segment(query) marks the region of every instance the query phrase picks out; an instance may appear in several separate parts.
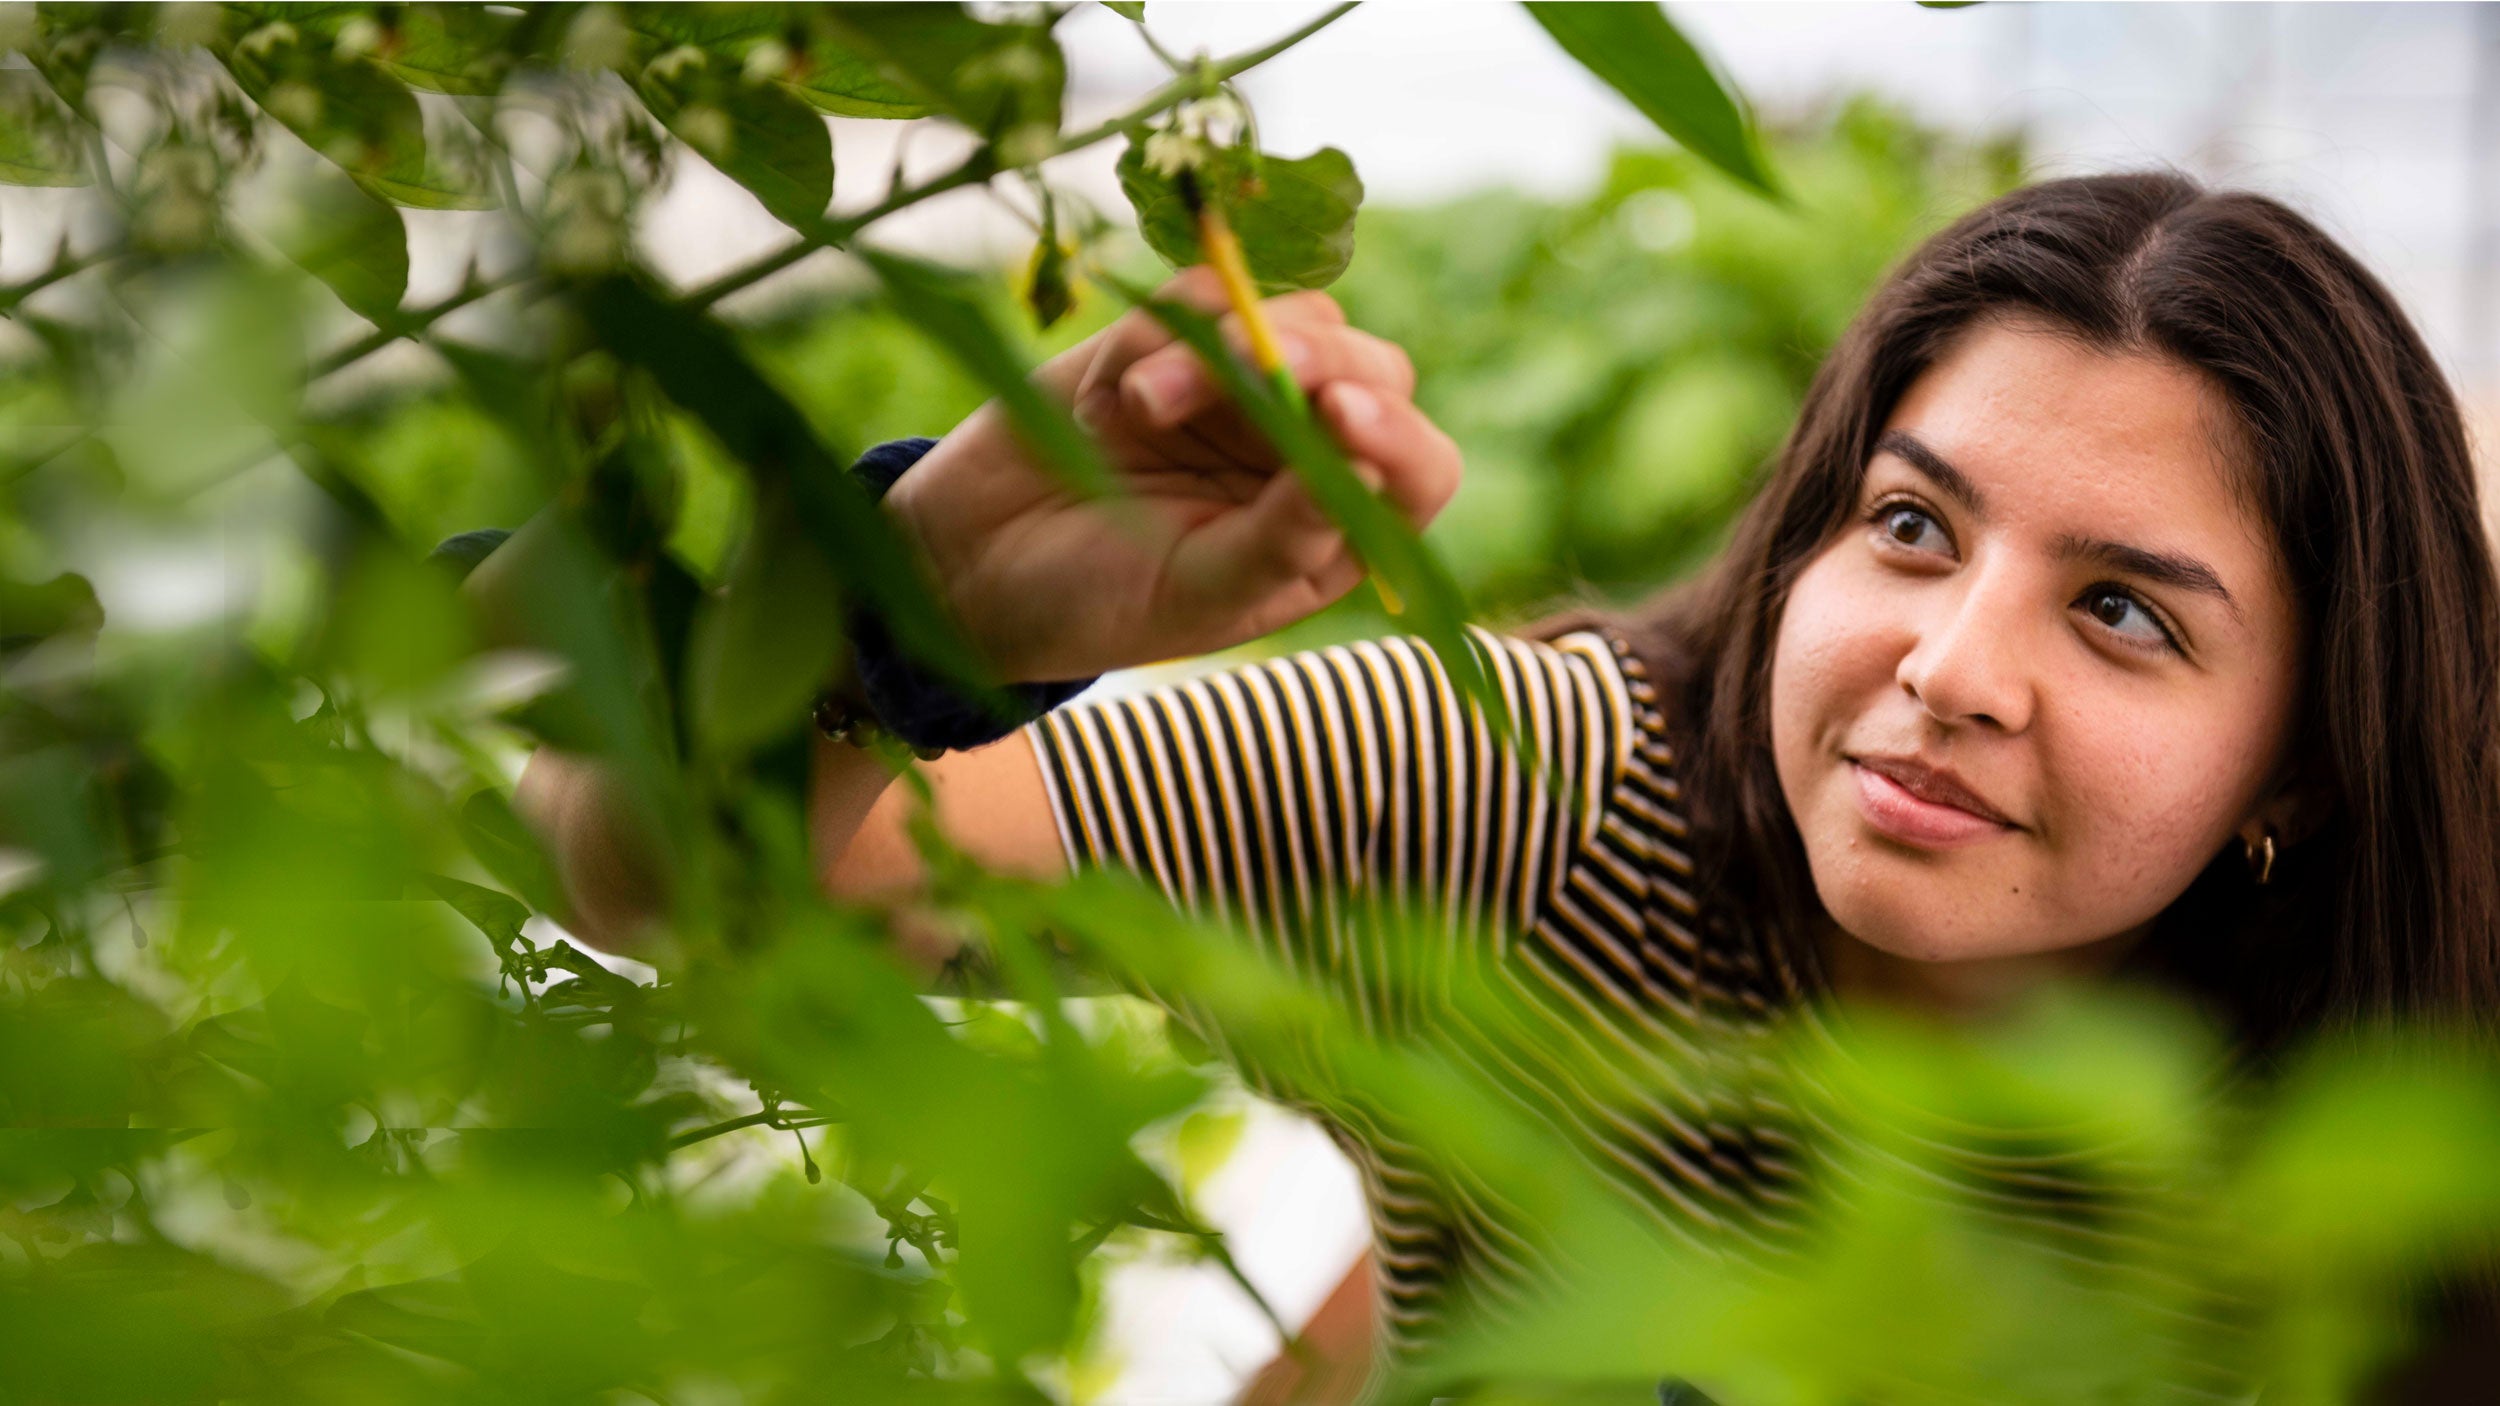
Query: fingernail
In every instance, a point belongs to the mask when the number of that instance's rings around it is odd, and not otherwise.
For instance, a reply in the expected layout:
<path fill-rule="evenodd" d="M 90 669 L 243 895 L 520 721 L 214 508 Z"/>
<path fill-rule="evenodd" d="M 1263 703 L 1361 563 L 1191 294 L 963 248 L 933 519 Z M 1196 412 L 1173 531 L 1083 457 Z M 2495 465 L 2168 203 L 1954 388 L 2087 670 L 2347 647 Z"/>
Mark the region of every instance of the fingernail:
<path fill-rule="evenodd" d="M 1311 362 L 1312 352 L 1310 345 L 1300 337 L 1288 334 L 1278 336 L 1277 345 L 1279 354 L 1289 368 L 1298 372 L 1307 370 Z"/>
<path fill-rule="evenodd" d="M 1331 392 L 1338 418 L 1349 427 L 1358 428 L 1367 426 L 1379 418 L 1380 406 L 1377 397 L 1368 389 L 1349 381 L 1335 386 Z"/>
<path fill-rule="evenodd" d="M 1090 431 L 1098 429 L 1111 410 L 1110 398 L 1104 391 L 1096 390 L 1087 393 L 1072 406 L 1071 415 L 1080 426 Z"/>
<path fill-rule="evenodd" d="M 1189 387 L 1192 372 L 1184 365 L 1162 365 L 1135 369 L 1127 378 L 1127 390 L 1150 419 L 1158 423 L 1167 422 Z"/>
<path fill-rule="evenodd" d="M 1363 461 L 1357 461 L 1351 464 L 1352 470 L 1361 482 L 1376 494 L 1381 491 L 1385 482 L 1385 478 L 1381 471 L 1371 463 Z"/>

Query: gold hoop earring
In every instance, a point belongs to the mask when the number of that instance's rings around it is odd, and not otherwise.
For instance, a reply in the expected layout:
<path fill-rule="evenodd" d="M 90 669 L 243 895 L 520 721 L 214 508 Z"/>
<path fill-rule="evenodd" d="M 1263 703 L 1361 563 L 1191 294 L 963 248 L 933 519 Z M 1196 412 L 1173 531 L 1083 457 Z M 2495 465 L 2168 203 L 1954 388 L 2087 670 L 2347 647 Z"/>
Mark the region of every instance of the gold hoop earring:
<path fill-rule="evenodd" d="M 2243 840 L 2244 856 L 2255 884 L 2263 886 L 2269 883 L 2276 856 L 2276 848 L 2274 838 L 2270 831 L 2265 831 L 2259 841 Z"/>

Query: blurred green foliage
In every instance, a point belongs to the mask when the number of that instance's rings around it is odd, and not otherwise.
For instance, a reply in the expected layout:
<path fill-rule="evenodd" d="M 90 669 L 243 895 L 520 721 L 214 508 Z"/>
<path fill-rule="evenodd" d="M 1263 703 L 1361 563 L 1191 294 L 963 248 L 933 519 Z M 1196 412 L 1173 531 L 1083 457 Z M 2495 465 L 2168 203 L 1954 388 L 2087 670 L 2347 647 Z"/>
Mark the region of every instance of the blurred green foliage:
<path fill-rule="evenodd" d="M 1105 128 L 1063 132 L 1056 14 L 924 6 L 0 6 L 0 180 L 72 192 L 54 256 L 0 304 L 0 1402 L 1005 1401 L 1084 1391 L 1104 1256 L 1155 1242 L 1232 1267 L 1190 1199 L 1230 1136 L 1203 1100 L 1215 1077 L 1130 1004 L 1066 999 L 1061 951 L 1192 1004 L 1228 1051 L 1321 1115 L 1393 1107 L 1418 1145 L 1493 1188 L 1578 1274 L 1540 1311 L 1462 1327 L 1385 1386 L 1394 1401 L 1472 1387 L 1642 1399 L 1679 1374 L 1742 1402 L 2157 1400 L 2189 1358 L 2296 1402 L 2341 1400 L 2404 1339 L 2403 1294 L 2472 1257 L 2494 1225 L 2500 1082 L 2480 1058 L 2430 1042 L 2319 1053 L 2277 1086 L 2215 1084 L 2216 1050 L 2169 1010 L 2079 1001 L 1996 1037 L 1863 1026 L 1770 1060 L 1661 1069 L 1686 1096 L 1819 1099 L 1838 1177 L 1819 1254 L 1774 1277 L 1668 1245 L 1582 1162 L 1434 1040 L 1369 1040 L 1336 1005 L 1113 874 L 1045 887 L 985 875 L 924 833 L 937 913 L 984 938 L 984 983 L 935 1000 L 891 956 L 885 915 L 827 904 L 808 860 L 795 757 L 807 693 L 841 644 L 834 604 L 873 602 L 930 658 L 957 645 L 840 467 L 860 445 L 946 426 L 1118 312 L 1119 242 L 1040 207 L 1049 254 L 1009 284 L 862 256 L 857 291 L 723 319 L 714 306 L 901 208 L 1101 139 L 1139 140 L 1277 46 L 1184 72 Z M 1908 240 L 2016 177 L 2012 147 L 1954 141 L 1862 104 L 1760 144 L 1708 72 L 1662 87 L 1631 65 L 1626 95 L 1793 202 L 1762 205 L 1678 153 L 1624 152 L 1595 199 L 1561 206 L 1504 196 L 1361 217 L 1347 307 L 1416 353 L 1426 405 L 1468 446 L 1472 482 L 1425 552 L 1384 536 L 1420 631 L 1456 631 L 1453 589 L 1504 615 L 1571 588 L 1638 591 L 1707 550 L 1855 302 Z M 567 941 L 549 859 L 510 801 L 519 758 L 548 743 L 600 756 L 662 843 L 671 916 L 656 970 L 598 959 Z M 2109 1178 L 2111 1205 L 2174 1229 L 2087 1263 L 1937 1187 L 1932 1126 L 2013 1128 Z M 635 261 L 632 220 L 678 162 L 708 159 L 790 228 L 791 243 L 703 289 L 671 290 Z M 829 212 L 830 114 L 953 121 L 975 139 L 963 164 L 860 212 Z M 484 619 L 429 546 L 456 530 L 540 521 L 520 619 Z M 408 208 L 482 231 L 453 292 L 412 301 Z M 1059 410 L 1027 396 L 1018 414 L 1067 474 L 1098 471 Z M 2181 1341 L 2175 1315 L 2221 1298 L 2231 1332 Z M 1489 994 L 1447 981 L 1431 993 L 1478 1022 L 1505 1018 Z M 1295 466 L 1343 488 L 1324 443 Z M 1380 627 L 1352 607 L 1311 632 Z M 1647 11 L 1623 32 L 1682 43 Z M 403 376 L 366 361 L 408 343 Z"/>

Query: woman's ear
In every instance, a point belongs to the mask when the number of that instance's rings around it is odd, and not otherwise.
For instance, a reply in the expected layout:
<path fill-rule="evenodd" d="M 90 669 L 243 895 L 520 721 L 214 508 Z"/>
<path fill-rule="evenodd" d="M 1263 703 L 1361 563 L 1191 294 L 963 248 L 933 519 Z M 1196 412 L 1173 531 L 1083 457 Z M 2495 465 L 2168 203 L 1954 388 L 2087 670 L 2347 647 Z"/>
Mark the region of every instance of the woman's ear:
<path fill-rule="evenodd" d="M 2334 795 L 2325 785 L 2310 778 L 2297 778 L 2276 788 L 2236 830 L 2244 845 L 2255 847 L 2267 833 L 2273 836 L 2278 850 L 2285 849 L 2312 835 L 2323 826 L 2335 808 Z"/>

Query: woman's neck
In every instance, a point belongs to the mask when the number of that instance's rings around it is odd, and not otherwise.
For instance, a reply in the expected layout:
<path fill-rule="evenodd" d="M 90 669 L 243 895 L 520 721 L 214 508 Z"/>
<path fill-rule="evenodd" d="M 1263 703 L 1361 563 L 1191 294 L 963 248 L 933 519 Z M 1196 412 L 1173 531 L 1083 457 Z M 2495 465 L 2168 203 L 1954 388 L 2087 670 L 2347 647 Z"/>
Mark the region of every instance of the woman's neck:
<path fill-rule="evenodd" d="M 2147 925 L 2077 947 L 2017 955 L 1942 961 L 1903 957 L 1863 942 L 1824 917 L 1819 923 L 1818 940 L 1835 996 L 1844 1004 L 1870 1004 L 1956 1022 L 1985 1022 L 2018 1012 L 2035 993 L 2050 985 L 2102 979 L 2114 972 L 2150 930 Z"/>

